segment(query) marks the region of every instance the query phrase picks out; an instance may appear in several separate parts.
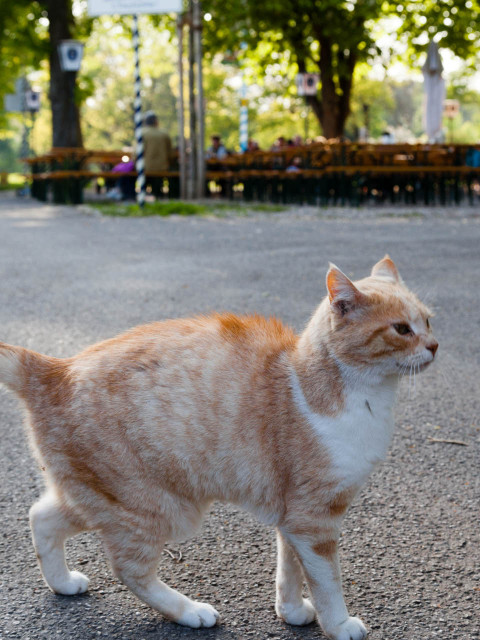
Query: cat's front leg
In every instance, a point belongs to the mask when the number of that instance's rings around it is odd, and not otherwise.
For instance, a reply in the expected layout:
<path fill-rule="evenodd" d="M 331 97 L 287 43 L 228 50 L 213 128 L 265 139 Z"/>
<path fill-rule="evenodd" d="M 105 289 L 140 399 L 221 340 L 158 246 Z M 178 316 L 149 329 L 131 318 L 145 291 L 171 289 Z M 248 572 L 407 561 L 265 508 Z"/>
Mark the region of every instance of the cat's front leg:
<path fill-rule="evenodd" d="M 323 533 L 295 535 L 286 531 L 281 531 L 285 538 L 294 549 L 302 564 L 314 605 L 321 626 L 326 635 L 333 640 L 363 640 L 367 635 L 367 631 L 362 621 L 358 618 L 349 616 L 343 597 L 340 568 L 337 547 L 338 536 L 330 531 L 329 534 Z"/>

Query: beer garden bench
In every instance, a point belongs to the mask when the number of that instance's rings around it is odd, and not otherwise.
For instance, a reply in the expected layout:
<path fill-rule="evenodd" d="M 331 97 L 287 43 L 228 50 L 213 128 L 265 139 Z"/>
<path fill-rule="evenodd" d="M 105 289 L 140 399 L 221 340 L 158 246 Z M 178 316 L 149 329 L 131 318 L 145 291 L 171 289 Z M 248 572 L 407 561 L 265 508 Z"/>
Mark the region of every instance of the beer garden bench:
<path fill-rule="evenodd" d="M 276 151 L 265 152 L 261 151 L 230 156 L 220 161 L 215 159 L 207 161 L 206 181 L 209 185 L 209 194 L 220 192 L 223 197 L 279 203 L 346 204 L 358 205 L 373 200 L 396 202 L 434 204 L 459 203 L 466 194 L 470 203 L 474 203 L 474 190 L 480 178 L 480 167 L 469 161 L 469 154 L 480 151 L 480 147 L 473 145 L 382 145 L 347 143 L 321 143 L 300 147 L 289 147 Z M 136 171 L 119 173 L 111 170 L 122 160 L 125 152 L 76 149 L 52 149 L 49 153 L 26 160 L 31 168 L 32 196 L 46 202 L 51 188 L 54 203 L 79 203 L 83 201 L 83 189 L 87 183 L 101 179 L 113 183 L 120 175 L 136 177 Z M 162 178 L 169 198 L 179 198 L 179 171 L 173 170 L 149 174 L 147 178 Z M 299 165 L 292 170 L 293 158 L 300 158 Z"/>

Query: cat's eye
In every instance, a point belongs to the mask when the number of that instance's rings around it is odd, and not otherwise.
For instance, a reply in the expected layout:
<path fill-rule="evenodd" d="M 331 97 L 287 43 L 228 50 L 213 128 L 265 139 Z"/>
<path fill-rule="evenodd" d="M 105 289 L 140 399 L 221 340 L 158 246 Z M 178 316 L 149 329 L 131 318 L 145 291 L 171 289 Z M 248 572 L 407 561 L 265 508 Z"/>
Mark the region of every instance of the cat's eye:
<path fill-rule="evenodd" d="M 401 335 L 408 335 L 412 333 L 411 327 L 407 324 L 403 324 L 399 323 L 401 324 L 394 324 L 393 327 L 398 334 Z"/>
<path fill-rule="evenodd" d="M 426 318 L 426 325 L 429 330 L 431 328 L 431 324 L 430 323 L 429 318 Z"/>

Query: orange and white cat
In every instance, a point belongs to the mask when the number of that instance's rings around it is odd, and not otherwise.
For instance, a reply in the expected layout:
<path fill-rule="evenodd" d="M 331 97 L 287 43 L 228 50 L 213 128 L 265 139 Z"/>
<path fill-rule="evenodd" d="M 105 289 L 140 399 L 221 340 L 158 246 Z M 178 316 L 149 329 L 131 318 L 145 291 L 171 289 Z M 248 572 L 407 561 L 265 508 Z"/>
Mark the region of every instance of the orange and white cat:
<path fill-rule="evenodd" d="M 194 531 L 213 500 L 227 501 L 244 507 L 278 530 L 278 551 L 276 612 L 287 623 L 304 626 L 317 617 L 326 635 L 335 640 L 359 640 L 368 634 L 361 620 L 348 615 L 342 592 L 337 546 L 342 519 L 349 504 L 374 467 L 386 454 L 393 428 L 392 410 L 399 373 L 424 369 L 434 358 L 437 346 L 429 325 L 430 312 L 404 285 L 392 260 L 387 256 L 373 267 L 371 276 L 354 283 L 332 264 L 327 274 L 327 294 L 300 337 L 276 320 L 227 314 L 149 324 L 93 346 L 73 358 L 59 359 L 0 343 L 0 381 L 18 394 L 27 406 L 32 446 L 45 474 L 47 492 L 29 511 L 34 545 L 46 583 L 57 594 L 78 594 L 88 589 L 88 578 L 66 567 L 63 541 L 83 530 L 97 530 L 104 541 L 114 572 L 139 598 L 170 619 L 191 627 L 211 627 L 219 615 L 210 604 L 195 602 L 160 581 L 155 572 L 165 541 L 183 539 Z M 312 598 L 302 597 L 304 578 Z"/>

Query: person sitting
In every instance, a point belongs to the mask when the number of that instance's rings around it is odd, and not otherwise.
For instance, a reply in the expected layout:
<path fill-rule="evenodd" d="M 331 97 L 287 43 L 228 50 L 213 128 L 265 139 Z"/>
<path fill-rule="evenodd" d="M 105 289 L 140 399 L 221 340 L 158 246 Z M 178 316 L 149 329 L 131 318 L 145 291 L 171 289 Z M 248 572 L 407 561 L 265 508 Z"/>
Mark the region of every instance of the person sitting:
<path fill-rule="evenodd" d="M 212 143 L 210 147 L 206 150 L 206 159 L 216 159 L 221 160 L 225 158 L 228 154 L 227 150 L 223 144 L 219 135 L 213 135 L 211 138 Z"/>
<path fill-rule="evenodd" d="M 279 136 L 272 146 L 270 150 L 273 151 L 278 151 L 284 149 L 287 145 L 287 141 L 285 137 L 283 136 Z"/>
<path fill-rule="evenodd" d="M 259 151 L 260 149 L 258 142 L 255 140 L 250 138 L 248 141 L 247 150 L 247 152 L 252 152 Z"/>
<path fill-rule="evenodd" d="M 302 168 L 303 163 L 302 158 L 301 156 L 294 156 L 292 160 L 288 167 L 287 165 L 286 171 L 290 173 L 295 172 L 299 172 Z"/>

